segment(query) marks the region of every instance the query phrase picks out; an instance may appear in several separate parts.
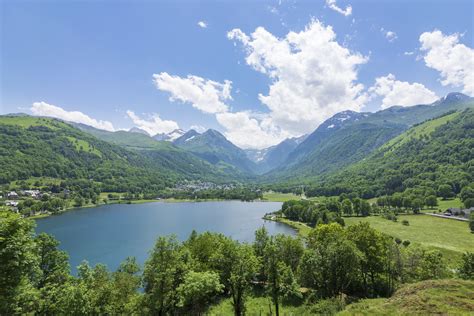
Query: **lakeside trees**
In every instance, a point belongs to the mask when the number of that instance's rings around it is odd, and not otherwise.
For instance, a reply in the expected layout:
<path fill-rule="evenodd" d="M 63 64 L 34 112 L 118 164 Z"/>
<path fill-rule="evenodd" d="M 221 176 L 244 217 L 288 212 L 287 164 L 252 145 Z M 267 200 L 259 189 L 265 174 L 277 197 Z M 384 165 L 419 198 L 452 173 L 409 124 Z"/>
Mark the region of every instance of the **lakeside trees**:
<path fill-rule="evenodd" d="M 200 315 L 222 298 L 230 297 L 235 315 L 244 315 L 248 296 L 266 292 L 273 304 L 272 312 L 278 315 L 282 302 L 298 300 L 311 304 L 323 298 L 338 298 L 343 294 L 355 297 L 374 297 L 390 295 L 397 286 L 406 282 L 447 277 L 451 274 L 440 252 L 401 244 L 384 234 L 363 223 L 345 228 L 336 223 L 320 224 L 311 232 L 305 244 L 300 238 L 285 235 L 269 236 L 264 227 L 256 232 L 256 241 L 252 244 L 241 243 L 217 233 L 191 234 L 187 241 L 181 242 L 174 237 L 159 237 L 144 266 L 143 274 L 134 258 L 127 258 L 115 272 L 111 272 L 103 265 L 99 264 L 92 268 L 86 261 L 79 266 L 77 277 L 70 275 L 67 254 L 58 249 L 58 242 L 46 234 L 34 236 L 32 221 L 8 212 L 0 212 L 0 314 L 29 313 L 62 314 L 150 314 L 158 315 L 187 314 Z M 458 271 L 461 277 L 472 278 L 472 254 L 467 253 Z M 307 290 L 301 291 L 302 285 Z"/>

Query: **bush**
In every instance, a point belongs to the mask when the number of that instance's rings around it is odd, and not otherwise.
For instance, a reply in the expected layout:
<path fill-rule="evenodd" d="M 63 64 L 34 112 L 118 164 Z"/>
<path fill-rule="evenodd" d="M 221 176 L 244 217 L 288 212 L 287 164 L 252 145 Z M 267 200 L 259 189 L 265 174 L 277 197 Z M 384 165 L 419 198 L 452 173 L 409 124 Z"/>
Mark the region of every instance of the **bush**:
<path fill-rule="evenodd" d="M 407 220 L 403 220 L 402 223 L 403 225 L 408 226 L 409 226 L 409 221 Z"/>
<path fill-rule="evenodd" d="M 402 245 L 403 243 L 403 246 L 407 247 L 412 243 L 408 240 L 404 240 L 406 241 L 403 241 Z"/>
<path fill-rule="evenodd" d="M 316 304 L 311 307 L 311 313 L 317 315 L 334 315 L 341 311 L 345 308 L 345 303 L 343 300 L 336 298 L 332 298 L 334 299 L 326 299 L 318 301 Z"/>
<path fill-rule="evenodd" d="M 470 279 L 474 280 L 474 253 L 467 252 L 463 254 L 461 264 L 458 270 L 459 276 L 464 279 Z"/>

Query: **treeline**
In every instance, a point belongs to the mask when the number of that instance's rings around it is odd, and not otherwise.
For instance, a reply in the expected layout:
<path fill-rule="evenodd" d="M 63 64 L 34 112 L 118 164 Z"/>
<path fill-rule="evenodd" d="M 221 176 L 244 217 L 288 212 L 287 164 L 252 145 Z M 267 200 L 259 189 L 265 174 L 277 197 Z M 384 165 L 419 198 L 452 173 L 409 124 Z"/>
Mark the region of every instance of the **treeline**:
<path fill-rule="evenodd" d="M 164 198 L 187 199 L 215 199 L 234 200 L 251 201 L 261 199 L 263 198 L 263 193 L 259 190 L 254 188 L 242 187 L 236 187 L 238 188 L 218 189 L 188 190 L 165 190 L 159 193 L 159 197 Z"/>
<path fill-rule="evenodd" d="M 90 266 L 85 262 L 79 266 L 77 277 L 69 275 L 68 254 L 58 249 L 58 242 L 47 234 L 33 235 L 33 222 L 8 212 L 0 212 L 0 314 L 4 315 L 33 313 L 40 314 L 123 314 L 158 315 L 201 315 L 212 305 L 224 298 L 230 298 L 235 315 L 244 315 L 247 301 L 256 289 L 271 298 L 274 306 L 268 307 L 278 316 L 281 303 L 290 300 L 301 300 L 310 312 L 314 303 L 326 298 L 340 298 L 342 294 L 355 298 L 389 296 L 400 283 L 449 277 L 454 273 L 447 268 L 442 253 L 412 246 L 404 246 L 386 235 L 363 223 L 345 228 L 336 223 L 318 225 L 310 234 L 305 243 L 299 238 L 286 235 L 269 236 L 265 228 L 258 229 L 253 244 L 241 243 L 217 233 L 192 233 L 186 241 L 180 242 L 173 237 L 159 237 L 142 270 L 134 258 L 127 258 L 116 271 L 111 272 L 103 265 Z M 464 278 L 474 278 L 474 254 L 465 254 L 456 274 Z"/>
<path fill-rule="evenodd" d="M 105 142 L 71 127 L 64 123 L 52 120 L 47 120 L 43 123 L 50 126 L 32 126 L 25 128 L 15 125 L 0 124 L 0 167 L 3 171 L 0 175 L 0 183 L 4 184 L 13 181 L 38 177 L 45 177 L 91 181 L 101 183 L 103 191 L 112 191 L 121 192 L 133 190 L 152 190 L 157 191 L 169 186 L 176 180 L 177 175 L 156 165 L 139 154 Z"/>

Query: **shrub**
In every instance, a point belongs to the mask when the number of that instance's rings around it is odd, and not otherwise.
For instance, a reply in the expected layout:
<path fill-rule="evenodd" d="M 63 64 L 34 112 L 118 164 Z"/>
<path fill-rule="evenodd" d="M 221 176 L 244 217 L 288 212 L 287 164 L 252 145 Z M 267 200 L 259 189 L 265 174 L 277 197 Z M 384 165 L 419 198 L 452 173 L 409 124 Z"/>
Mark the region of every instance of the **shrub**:
<path fill-rule="evenodd" d="M 409 221 L 407 220 L 403 220 L 402 223 L 403 225 L 408 226 L 409 226 Z"/>
<path fill-rule="evenodd" d="M 404 240 L 406 241 L 403 241 L 402 245 L 403 243 L 403 246 L 407 247 L 412 243 L 408 240 Z"/>

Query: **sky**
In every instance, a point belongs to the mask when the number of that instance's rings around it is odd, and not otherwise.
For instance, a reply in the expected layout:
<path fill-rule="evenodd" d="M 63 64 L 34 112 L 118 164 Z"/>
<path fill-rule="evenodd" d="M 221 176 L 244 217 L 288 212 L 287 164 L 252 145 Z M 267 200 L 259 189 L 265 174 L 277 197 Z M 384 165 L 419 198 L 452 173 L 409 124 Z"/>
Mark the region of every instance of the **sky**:
<path fill-rule="evenodd" d="M 287 138 L 311 133 L 325 120 L 342 110 L 376 111 L 395 105 L 406 106 L 431 103 L 453 91 L 474 95 L 474 1 L 365 0 L 189 1 L 118 1 L 0 0 L 0 114 L 23 113 L 55 117 L 113 131 L 138 127 L 151 134 L 166 133 L 178 128 L 202 131 L 211 128 L 221 131 L 232 142 L 243 148 L 263 148 L 274 145 Z"/>

